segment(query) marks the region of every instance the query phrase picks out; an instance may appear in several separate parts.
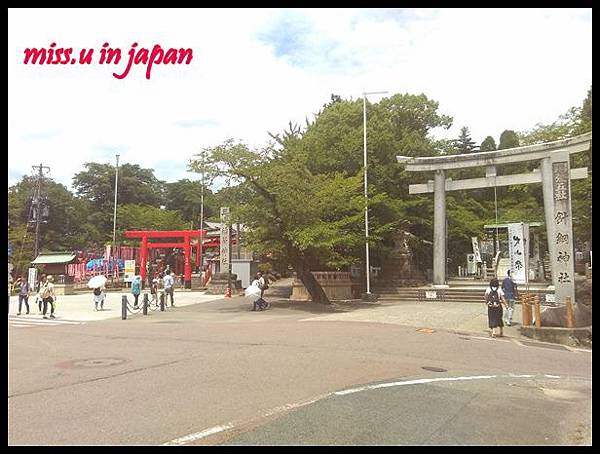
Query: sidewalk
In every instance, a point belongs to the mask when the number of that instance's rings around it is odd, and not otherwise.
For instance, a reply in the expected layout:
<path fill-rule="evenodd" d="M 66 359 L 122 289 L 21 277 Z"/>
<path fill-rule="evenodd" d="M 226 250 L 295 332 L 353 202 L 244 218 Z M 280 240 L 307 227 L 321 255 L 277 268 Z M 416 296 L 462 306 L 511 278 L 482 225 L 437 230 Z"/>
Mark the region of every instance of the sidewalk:
<path fill-rule="evenodd" d="M 381 301 L 376 303 L 358 303 L 361 307 L 354 310 L 351 309 L 353 303 L 340 304 L 340 307 L 348 307 L 348 311 L 314 317 L 305 320 L 373 322 L 378 323 L 386 323 L 438 330 L 470 333 L 489 336 L 487 309 L 484 303 L 428 302 L 391 302 Z M 504 333 L 505 337 L 529 339 L 519 333 L 518 329 L 521 325 L 522 318 L 520 305 L 516 305 L 513 317 L 513 326 L 504 326 Z"/>
<path fill-rule="evenodd" d="M 59 295 L 57 299 L 55 312 L 56 320 L 83 321 L 95 321 L 121 317 L 121 299 L 122 295 L 126 295 L 131 306 L 133 306 L 134 300 L 133 295 L 128 292 L 107 292 L 103 311 L 95 311 L 92 292 L 89 292 L 71 295 Z M 176 290 L 174 295 L 176 308 L 210 301 L 220 300 L 225 296 L 217 295 L 205 295 L 203 291 L 183 291 L 179 292 Z M 23 303 L 22 311 L 22 315 L 17 317 L 24 320 L 42 318 L 35 303 L 35 296 L 29 298 L 30 314 L 25 316 L 26 309 Z M 11 296 L 9 314 L 12 320 L 14 320 L 18 311 L 18 296 Z M 143 294 L 139 298 L 138 303 L 141 307 L 143 299 Z"/>

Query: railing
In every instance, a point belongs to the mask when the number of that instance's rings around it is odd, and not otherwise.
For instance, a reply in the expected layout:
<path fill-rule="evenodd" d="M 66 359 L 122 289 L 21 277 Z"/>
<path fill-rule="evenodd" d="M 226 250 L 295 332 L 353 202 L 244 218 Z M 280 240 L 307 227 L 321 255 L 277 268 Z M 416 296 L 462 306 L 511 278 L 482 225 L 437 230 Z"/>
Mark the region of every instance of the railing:
<path fill-rule="evenodd" d="M 535 325 L 536 328 L 542 328 L 541 311 L 542 301 L 541 303 L 539 295 L 526 294 L 521 297 L 523 326 L 530 326 Z M 574 318 L 573 305 L 570 297 L 567 297 L 564 306 L 566 306 L 566 328 L 574 328 Z M 553 301 L 551 305 L 553 307 L 557 307 L 562 306 Z M 532 311 L 536 315 L 532 319 Z"/>
<path fill-rule="evenodd" d="M 126 321 L 128 314 L 139 314 L 141 311 L 143 315 L 148 315 L 148 311 L 155 311 L 159 309 L 162 312 L 166 310 L 167 304 L 166 292 L 159 290 L 158 300 L 150 300 L 147 292 L 143 293 L 142 304 L 141 306 L 132 305 L 129 303 L 127 295 L 122 295 L 121 312 L 121 318 Z"/>

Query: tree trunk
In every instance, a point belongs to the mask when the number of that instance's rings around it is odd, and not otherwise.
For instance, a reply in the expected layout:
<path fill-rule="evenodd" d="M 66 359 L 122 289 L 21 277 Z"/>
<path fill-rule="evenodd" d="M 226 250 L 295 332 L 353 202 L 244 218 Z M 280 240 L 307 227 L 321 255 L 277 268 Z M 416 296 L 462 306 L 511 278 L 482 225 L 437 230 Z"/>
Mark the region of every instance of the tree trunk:
<path fill-rule="evenodd" d="M 310 295 L 313 302 L 324 304 L 331 304 L 321 285 L 312 274 L 309 269 L 306 268 L 304 262 L 297 262 L 294 267 L 298 278 L 303 284 Z"/>

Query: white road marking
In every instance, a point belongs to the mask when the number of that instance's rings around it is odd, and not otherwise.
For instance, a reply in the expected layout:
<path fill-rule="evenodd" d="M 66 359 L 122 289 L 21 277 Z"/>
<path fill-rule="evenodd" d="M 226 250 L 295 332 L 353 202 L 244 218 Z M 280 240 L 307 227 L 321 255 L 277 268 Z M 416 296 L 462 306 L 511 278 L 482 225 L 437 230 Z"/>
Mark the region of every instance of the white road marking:
<path fill-rule="evenodd" d="M 355 388 L 336 392 L 332 394 L 339 395 L 346 395 L 366 390 L 408 385 L 430 383 L 434 382 L 451 381 L 474 380 L 496 378 L 496 375 L 487 375 L 483 376 L 476 376 L 454 377 L 449 377 L 435 378 L 411 380 L 398 382 L 386 383 Z"/>
<path fill-rule="evenodd" d="M 310 400 L 297 403 L 292 403 L 277 407 L 264 413 L 263 416 L 267 417 L 278 413 L 308 405 L 333 395 L 342 396 L 366 390 L 385 388 L 389 387 L 440 382 L 459 381 L 489 379 L 502 377 L 523 378 L 529 378 L 536 375 L 522 374 L 514 374 L 510 373 L 507 375 L 482 375 L 476 376 L 444 377 L 410 380 L 370 385 L 324 394 Z M 213 427 L 163 443 L 163 445 L 183 445 L 193 441 L 198 440 L 234 427 L 234 423 L 231 422 L 226 424 Z M 544 374 L 544 376 L 550 378 L 561 378 L 560 376 Z"/>
<path fill-rule="evenodd" d="M 79 321 L 56 319 L 28 318 L 22 317 L 24 318 L 17 318 L 9 317 L 9 321 L 13 322 L 22 323 L 49 324 L 59 324 L 57 323 L 66 324 L 80 324 L 83 322 Z"/>
<path fill-rule="evenodd" d="M 298 403 L 287 404 L 279 407 L 277 407 L 264 413 L 265 417 L 271 416 L 278 413 L 292 409 L 299 408 L 308 405 L 331 395 L 329 392 L 328 394 L 317 397 L 311 400 Z"/>
<path fill-rule="evenodd" d="M 164 445 L 181 445 L 200 439 L 204 438 L 210 435 L 224 431 L 233 427 L 233 424 L 229 423 L 228 424 L 217 426 L 195 433 L 182 437 L 173 440 L 163 444 Z"/>
<path fill-rule="evenodd" d="M 39 318 L 17 317 L 9 317 L 9 327 L 20 328 L 43 326 L 73 325 L 83 324 L 85 322 L 78 321 L 58 319 L 43 319 Z"/>

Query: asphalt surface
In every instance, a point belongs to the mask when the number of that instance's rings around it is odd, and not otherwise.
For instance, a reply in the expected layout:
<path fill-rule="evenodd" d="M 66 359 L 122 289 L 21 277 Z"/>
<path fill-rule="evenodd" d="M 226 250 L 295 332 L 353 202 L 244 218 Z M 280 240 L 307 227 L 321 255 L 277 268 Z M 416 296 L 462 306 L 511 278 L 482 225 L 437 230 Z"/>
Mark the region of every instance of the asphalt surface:
<path fill-rule="evenodd" d="M 591 444 L 591 352 L 535 342 L 526 345 L 517 338 L 490 339 L 476 331 L 459 333 L 450 329 L 425 329 L 413 323 L 371 321 L 373 305 L 336 305 L 328 307 L 277 300 L 273 290 L 271 310 L 251 313 L 251 304 L 244 298 L 205 300 L 184 305 L 167 310 L 133 315 L 127 320 L 116 318 L 73 324 L 35 326 L 29 329 L 9 326 L 9 424 L 8 441 L 10 445 L 157 445 L 166 444 L 322 445 L 500 444 Z M 362 324 L 334 319 L 364 313 Z M 363 386 L 368 387 L 345 395 L 334 393 Z M 412 380 L 426 380 L 415 384 L 403 383 Z M 426 381 L 443 377 L 447 381 Z"/>

